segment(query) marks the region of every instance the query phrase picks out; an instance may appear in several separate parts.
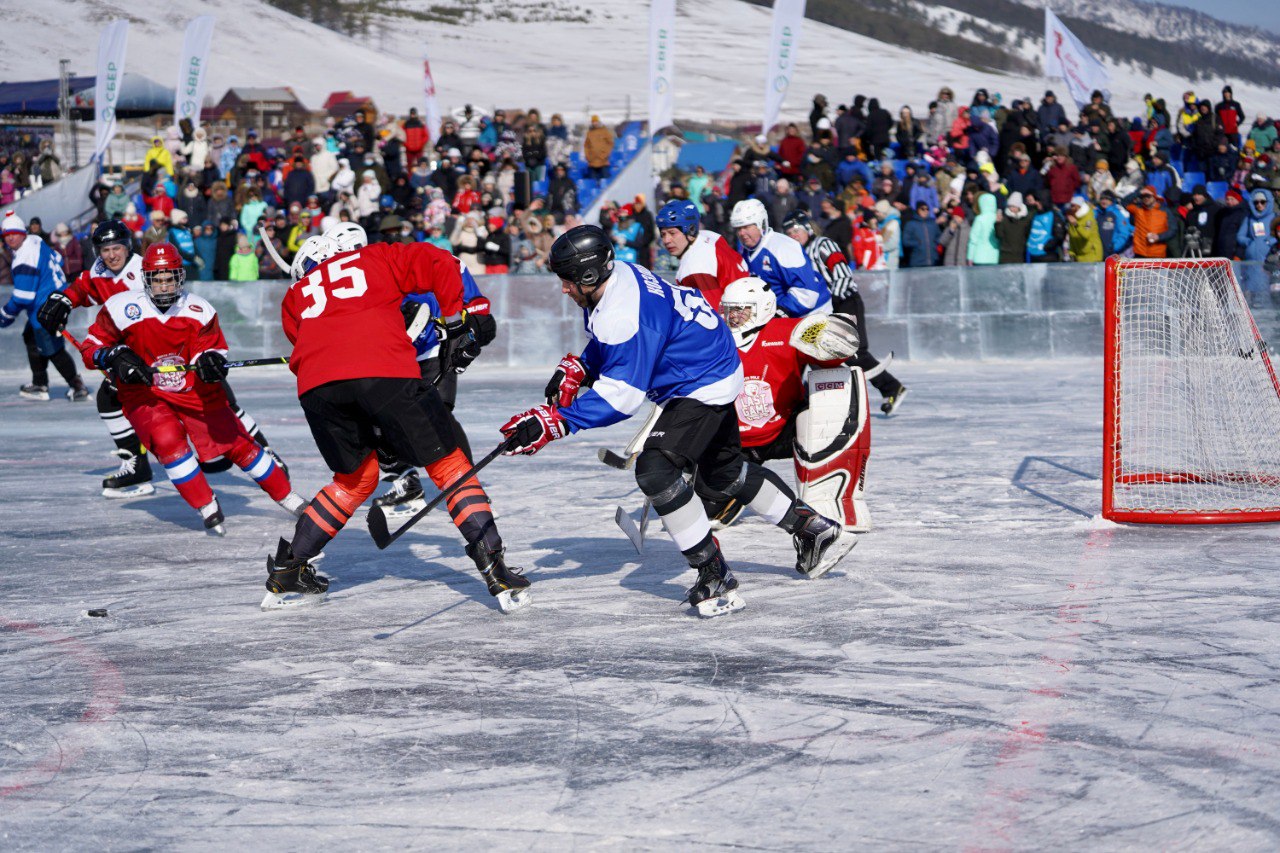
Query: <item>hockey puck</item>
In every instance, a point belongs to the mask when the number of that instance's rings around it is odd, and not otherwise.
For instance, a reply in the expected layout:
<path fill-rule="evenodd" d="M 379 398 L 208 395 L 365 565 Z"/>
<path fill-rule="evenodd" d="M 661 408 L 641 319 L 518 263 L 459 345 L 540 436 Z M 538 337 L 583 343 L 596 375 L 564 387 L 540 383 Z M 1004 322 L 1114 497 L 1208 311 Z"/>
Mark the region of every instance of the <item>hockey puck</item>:
<path fill-rule="evenodd" d="M 103 609 L 91 609 L 86 611 L 86 615 L 90 617 L 107 617 L 108 613 L 107 609 Z"/>

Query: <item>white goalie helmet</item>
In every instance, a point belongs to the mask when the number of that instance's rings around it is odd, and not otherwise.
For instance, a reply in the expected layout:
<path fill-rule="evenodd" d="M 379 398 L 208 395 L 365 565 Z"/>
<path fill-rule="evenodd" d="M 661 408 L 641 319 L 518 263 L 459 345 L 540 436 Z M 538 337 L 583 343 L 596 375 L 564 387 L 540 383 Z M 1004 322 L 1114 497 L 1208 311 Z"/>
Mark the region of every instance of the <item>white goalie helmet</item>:
<path fill-rule="evenodd" d="M 332 240 L 337 244 L 340 252 L 353 251 L 367 246 L 369 242 L 365 229 L 356 222 L 346 221 L 341 221 L 325 230 L 323 236 Z"/>
<path fill-rule="evenodd" d="M 769 231 L 768 214 L 763 202 L 757 199 L 746 199 L 736 203 L 731 213 L 730 220 L 730 226 L 735 229 L 749 225 L 756 225 L 760 229 L 762 236 Z"/>
<path fill-rule="evenodd" d="M 727 286 L 721 298 L 720 311 L 730 329 L 738 349 L 751 344 L 760 330 L 776 315 L 776 298 L 768 284 L 758 277 L 746 277 L 735 281 Z"/>
<path fill-rule="evenodd" d="M 333 239 L 322 235 L 313 235 L 304 242 L 295 255 L 291 267 L 291 275 L 295 281 L 300 280 L 310 273 L 313 268 L 343 251 Z"/>

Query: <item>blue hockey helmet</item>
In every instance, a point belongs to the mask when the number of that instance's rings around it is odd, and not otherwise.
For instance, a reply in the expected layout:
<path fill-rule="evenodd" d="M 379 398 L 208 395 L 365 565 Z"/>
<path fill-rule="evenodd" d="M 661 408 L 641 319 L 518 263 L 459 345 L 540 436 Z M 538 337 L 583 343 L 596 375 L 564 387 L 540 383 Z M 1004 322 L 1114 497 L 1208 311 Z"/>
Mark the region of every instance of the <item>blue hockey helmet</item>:
<path fill-rule="evenodd" d="M 658 212 L 655 222 L 658 229 L 671 228 L 678 228 L 689 240 L 693 240 L 697 235 L 700 227 L 700 216 L 694 203 L 688 200 L 673 200 L 666 203 Z"/>

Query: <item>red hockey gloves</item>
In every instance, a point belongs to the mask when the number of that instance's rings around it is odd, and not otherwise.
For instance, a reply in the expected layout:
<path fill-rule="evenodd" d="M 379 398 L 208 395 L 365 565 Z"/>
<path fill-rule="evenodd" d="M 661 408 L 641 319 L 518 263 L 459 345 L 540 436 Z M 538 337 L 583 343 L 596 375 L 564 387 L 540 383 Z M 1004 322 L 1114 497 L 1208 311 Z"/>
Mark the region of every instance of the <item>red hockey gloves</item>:
<path fill-rule="evenodd" d="M 587 377 L 585 366 L 579 357 L 569 354 L 561 359 L 544 391 L 548 406 L 565 407 L 571 404 Z"/>
<path fill-rule="evenodd" d="M 118 345 L 107 349 L 101 349 L 95 356 L 95 362 L 100 369 L 109 370 L 120 383 L 150 385 L 154 371 L 138 354 L 127 346 Z"/>
<path fill-rule="evenodd" d="M 523 454 L 532 455 L 552 441 L 564 437 L 569 431 L 568 424 L 555 408 L 541 404 L 512 418 L 499 429 L 512 443 L 505 455 Z"/>
<path fill-rule="evenodd" d="M 221 353 L 214 351 L 208 351 L 201 354 L 194 363 L 196 376 L 204 382 L 214 384 L 222 381 L 228 374 L 227 360 Z"/>
<path fill-rule="evenodd" d="M 46 300 L 37 313 L 37 321 L 45 330 L 55 335 L 60 334 L 65 328 L 73 306 L 70 299 L 63 292 L 53 292 Z"/>

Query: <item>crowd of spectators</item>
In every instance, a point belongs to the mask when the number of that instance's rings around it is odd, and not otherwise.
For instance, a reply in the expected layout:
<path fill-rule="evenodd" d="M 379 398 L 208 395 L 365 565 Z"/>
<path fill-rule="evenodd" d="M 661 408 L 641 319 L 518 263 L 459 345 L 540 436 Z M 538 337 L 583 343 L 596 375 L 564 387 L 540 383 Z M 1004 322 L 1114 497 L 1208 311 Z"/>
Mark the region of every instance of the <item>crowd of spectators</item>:
<path fill-rule="evenodd" d="M 822 94 L 814 98 L 807 126 L 789 124 L 772 144 L 764 134 L 745 139 L 722 174 L 670 172 L 652 203 L 644 196 L 603 203 L 599 221 L 614 238 L 619 257 L 661 267 L 672 265 L 655 239 L 653 213 L 666 199 L 687 198 L 700 208 L 705 228 L 729 235 L 729 211 L 742 198 L 763 200 L 775 228 L 792 209 L 805 208 L 859 269 L 1101 260 L 1111 254 L 1145 257 L 1218 256 L 1265 261 L 1276 244 L 1274 193 L 1280 190 L 1280 130 L 1264 112 L 1250 120 L 1227 86 L 1216 104 L 1187 92 L 1175 113 L 1160 99 L 1147 97 L 1143 115 L 1118 117 L 1100 92 L 1081 110 L 1069 110 L 1049 90 L 1037 103 L 978 90 L 965 106 L 945 86 L 919 117 L 906 105 L 894 116 L 873 96 L 833 108 Z M 161 239 L 176 244 L 195 280 L 250 280 L 284 275 L 269 259 L 261 233 L 287 262 L 305 238 L 333 220 L 359 221 L 375 241 L 429 241 L 455 253 L 473 273 L 542 273 L 553 238 L 578 222 L 584 186 L 606 182 L 617 162 L 615 132 L 596 117 L 576 134 L 557 113 L 545 122 L 538 110 L 486 112 L 468 105 L 449 116 L 433 141 L 416 109 L 403 119 L 364 112 L 264 143 L 255 129 L 224 135 L 184 122 L 155 135 L 144 159 L 140 192 L 130 196 L 123 183 L 102 182 L 92 192 L 99 219 L 118 218 L 135 231 L 141 248 Z M 47 238 L 62 249 L 71 275 L 91 254 L 60 223 Z M 17 153 L 0 167 L 0 198 L 19 160 Z M 1259 273 L 1246 287 L 1266 290 L 1265 273 Z"/>

